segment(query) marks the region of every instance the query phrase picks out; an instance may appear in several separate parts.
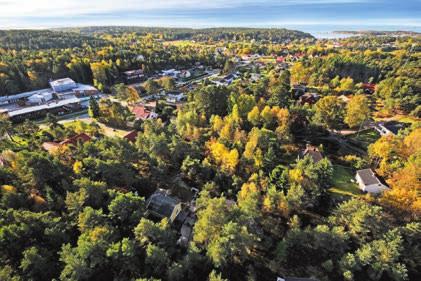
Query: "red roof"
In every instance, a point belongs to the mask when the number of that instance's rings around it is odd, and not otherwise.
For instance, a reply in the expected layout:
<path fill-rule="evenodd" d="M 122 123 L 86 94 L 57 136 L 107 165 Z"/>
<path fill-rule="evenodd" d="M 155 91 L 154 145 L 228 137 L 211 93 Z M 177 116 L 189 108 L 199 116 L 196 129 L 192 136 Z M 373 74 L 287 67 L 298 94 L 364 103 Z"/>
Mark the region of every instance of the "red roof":
<path fill-rule="evenodd" d="M 132 112 L 135 115 L 136 119 L 145 119 L 149 118 L 149 117 L 151 113 L 150 111 L 146 109 L 144 105 L 137 105 L 133 107 Z"/>
<path fill-rule="evenodd" d="M 376 86 L 376 84 L 370 83 L 365 83 L 362 85 L 364 89 L 369 89 L 374 91 Z"/>
<path fill-rule="evenodd" d="M 281 63 L 285 61 L 285 58 L 281 56 L 277 57 L 276 61 L 279 63 Z"/>
<path fill-rule="evenodd" d="M 132 131 L 128 133 L 123 137 L 123 138 L 129 141 L 130 142 L 135 142 L 137 138 L 138 132 L 136 131 Z"/>
<path fill-rule="evenodd" d="M 81 134 L 76 135 L 61 142 L 60 141 L 60 145 L 68 145 L 70 144 L 75 145 L 79 142 L 83 143 L 91 140 L 91 137 L 84 133 L 79 133 Z"/>

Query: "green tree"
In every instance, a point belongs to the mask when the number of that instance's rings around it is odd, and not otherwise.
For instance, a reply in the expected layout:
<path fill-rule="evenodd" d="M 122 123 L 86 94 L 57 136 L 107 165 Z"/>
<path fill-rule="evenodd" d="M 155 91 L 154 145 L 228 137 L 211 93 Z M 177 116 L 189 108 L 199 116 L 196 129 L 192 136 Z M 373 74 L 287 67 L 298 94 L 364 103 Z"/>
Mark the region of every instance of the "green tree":
<path fill-rule="evenodd" d="M 165 250 L 153 244 L 149 244 L 146 248 L 146 255 L 145 259 L 146 271 L 149 275 L 151 275 L 155 277 L 164 277 L 166 274 L 168 268 L 169 262 L 170 261 L 167 253 Z"/>
<path fill-rule="evenodd" d="M 91 118 L 98 118 L 100 115 L 100 109 L 98 103 L 95 99 L 95 98 L 91 96 L 89 102 L 89 106 L 88 113 Z"/>
<path fill-rule="evenodd" d="M 145 209 L 144 202 L 143 198 L 137 196 L 130 192 L 128 193 L 117 193 L 116 197 L 111 201 L 108 207 L 109 211 L 109 216 L 113 223 L 113 225 L 117 226 L 124 233 L 128 233 L 137 225 L 139 221 L 142 217 Z"/>
<path fill-rule="evenodd" d="M 56 271 L 55 264 L 51 262 L 51 255 L 49 251 L 44 249 L 41 249 L 37 247 L 31 247 L 26 249 L 23 253 L 23 257 L 20 264 L 19 268 L 21 269 L 26 280 L 50 280 L 57 273 Z"/>
<path fill-rule="evenodd" d="M 222 278 L 221 273 L 218 274 L 214 269 L 209 275 L 209 279 L 207 280 L 212 281 L 228 281 L 228 279 L 226 279 Z"/>
<path fill-rule="evenodd" d="M 6 134 L 10 139 L 10 140 L 14 141 L 13 136 L 13 126 L 11 122 L 7 116 L 5 115 L 7 114 L 0 114 L 0 139 L 2 139 Z"/>
<path fill-rule="evenodd" d="M 241 264 L 246 258 L 250 254 L 253 244 L 254 238 L 248 231 L 246 226 L 243 226 L 233 222 L 229 222 L 224 225 L 220 233 L 212 240 L 210 242 L 207 247 L 207 254 L 213 262 L 217 267 L 223 267 L 232 262 Z"/>
<path fill-rule="evenodd" d="M 333 96 L 325 96 L 318 101 L 315 105 L 315 114 L 314 118 L 316 122 L 329 128 L 335 129 L 339 127 L 343 120 L 344 108 L 343 104 L 337 97 Z"/>
<path fill-rule="evenodd" d="M 381 237 L 382 232 L 384 234 L 386 221 L 385 220 L 383 211 L 381 207 L 372 205 L 360 199 L 353 199 L 340 204 L 338 207 L 329 218 L 329 222 L 335 225 L 345 227 L 353 238 L 360 241 L 366 241 L 374 238 Z"/>
<path fill-rule="evenodd" d="M 170 91 L 174 90 L 176 85 L 174 80 L 173 78 L 168 76 L 163 76 L 159 81 L 159 83 L 163 89 L 164 88 L 166 91 Z"/>
<path fill-rule="evenodd" d="M 354 253 L 347 253 L 341 261 L 344 272 L 344 276 L 345 280 L 371 280 L 375 281 L 387 278 L 390 280 L 408 280 L 408 275 L 406 266 L 401 261 L 401 256 L 404 249 L 402 246 L 403 241 L 398 231 L 393 230 L 386 233 L 383 238 L 364 244 Z"/>
<path fill-rule="evenodd" d="M 149 80 L 145 82 L 143 86 L 148 94 L 156 94 L 159 88 L 159 84 L 154 80 L 153 79 L 149 79 Z"/>
<path fill-rule="evenodd" d="M 196 107 L 200 113 L 204 113 L 209 119 L 213 115 L 225 116 L 227 114 L 228 106 L 228 91 L 226 87 L 209 86 L 205 86 L 198 89 L 193 95 L 193 100 Z"/>

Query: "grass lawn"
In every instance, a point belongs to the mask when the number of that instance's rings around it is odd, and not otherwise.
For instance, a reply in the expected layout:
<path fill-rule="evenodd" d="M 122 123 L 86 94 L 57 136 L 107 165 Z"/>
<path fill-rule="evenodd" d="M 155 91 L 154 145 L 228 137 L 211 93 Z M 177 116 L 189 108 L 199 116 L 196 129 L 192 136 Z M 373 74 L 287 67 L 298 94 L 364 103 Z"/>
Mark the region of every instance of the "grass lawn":
<path fill-rule="evenodd" d="M 263 63 L 276 63 L 276 59 L 272 57 L 262 57 L 257 60 Z"/>
<path fill-rule="evenodd" d="M 355 182 L 351 182 L 354 178 L 355 175 L 351 169 L 343 166 L 338 165 L 334 165 L 334 170 L 332 182 L 332 187 L 328 190 L 335 196 L 359 196 L 363 194 L 360 190 Z"/>
<path fill-rule="evenodd" d="M 380 138 L 380 134 L 374 129 L 371 129 L 360 132 L 357 137 L 357 134 L 350 135 L 347 137 L 355 141 L 359 142 L 366 148 Z"/>
<path fill-rule="evenodd" d="M 111 137 L 117 137 L 121 138 L 130 132 L 131 131 L 126 130 L 113 128 L 108 126 L 105 124 L 98 122 L 97 123 L 101 129 L 102 133 L 106 136 Z M 89 123 L 95 121 L 90 118 L 86 118 L 86 119 L 77 120 L 69 121 L 62 124 L 65 126 L 71 126 L 78 122 L 82 122 Z"/>

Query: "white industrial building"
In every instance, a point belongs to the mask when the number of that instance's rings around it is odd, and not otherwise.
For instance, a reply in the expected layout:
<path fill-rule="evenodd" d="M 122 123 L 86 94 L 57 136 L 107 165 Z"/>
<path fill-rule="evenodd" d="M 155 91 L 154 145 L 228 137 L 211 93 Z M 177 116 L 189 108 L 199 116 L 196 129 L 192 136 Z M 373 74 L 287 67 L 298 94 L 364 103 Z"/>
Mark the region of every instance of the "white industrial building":
<path fill-rule="evenodd" d="M 50 91 L 47 91 L 43 92 L 37 93 L 28 97 L 28 103 L 32 105 L 39 105 L 47 102 L 53 99 L 53 93 Z"/>
<path fill-rule="evenodd" d="M 56 80 L 50 82 L 51 88 L 22 93 L 16 95 L 0 97 L 0 112 L 7 113 L 10 118 L 14 120 L 23 120 L 27 118 L 37 118 L 42 116 L 49 112 L 58 114 L 72 111 L 87 107 L 90 96 L 98 97 L 100 94 L 96 88 L 90 85 L 75 83 L 71 78 L 66 78 L 62 79 Z"/>
<path fill-rule="evenodd" d="M 50 85 L 53 91 L 57 93 L 68 91 L 69 91 L 78 87 L 77 83 L 71 79 L 69 78 L 62 78 L 64 79 L 53 80 L 55 81 L 50 81 Z"/>

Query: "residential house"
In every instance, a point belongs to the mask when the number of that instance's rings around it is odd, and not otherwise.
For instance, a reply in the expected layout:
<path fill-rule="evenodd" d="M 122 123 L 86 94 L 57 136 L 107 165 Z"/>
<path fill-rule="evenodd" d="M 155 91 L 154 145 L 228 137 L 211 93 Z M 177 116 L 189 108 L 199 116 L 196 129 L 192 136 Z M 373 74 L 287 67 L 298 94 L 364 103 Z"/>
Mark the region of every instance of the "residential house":
<path fill-rule="evenodd" d="M 51 153 L 62 147 L 68 146 L 71 145 L 75 146 L 79 143 L 83 143 L 87 142 L 91 140 L 91 137 L 84 133 L 80 133 L 70 138 L 68 138 L 60 142 L 45 142 L 41 145 L 45 150 Z"/>
<path fill-rule="evenodd" d="M 316 146 L 314 146 L 307 144 L 306 147 L 306 149 L 302 151 L 299 155 L 299 159 L 303 159 L 306 156 L 310 156 L 312 159 L 314 163 L 316 163 L 323 159 L 323 155 L 322 154 Z"/>
<path fill-rule="evenodd" d="M 404 129 L 407 125 L 404 123 L 399 122 L 395 121 L 391 121 L 387 122 L 383 122 L 376 124 L 374 128 L 383 136 L 388 135 L 396 135 L 398 134 L 400 130 Z"/>
<path fill-rule="evenodd" d="M 146 108 L 144 105 L 140 104 L 134 106 L 131 111 L 135 116 L 136 120 L 141 120 L 154 119 L 158 118 L 158 114 L 157 114 L 154 112 L 147 109 Z"/>
<path fill-rule="evenodd" d="M 167 99 L 166 97 L 167 102 L 174 103 L 180 102 L 181 101 L 185 99 L 185 97 L 184 93 L 180 92 L 172 91 L 174 92 L 168 92 L 167 95 Z"/>
<path fill-rule="evenodd" d="M 144 80 L 145 76 L 143 70 L 141 69 L 137 69 L 135 70 L 125 71 L 123 74 L 126 84 L 138 83 Z"/>
<path fill-rule="evenodd" d="M 276 58 L 276 62 L 279 63 L 284 63 L 285 61 L 285 57 L 281 56 L 279 56 Z"/>
<path fill-rule="evenodd" d="M 358 170 L 355 177 L 360 189 L 365 192 L 376 194 L 377 194 L 389 189 L 389 188 L 380 181 L 375 174 L 371 169 L 365 169 L 361 170 Z"/>
<path fill-rule="evenodd" d="M 125 139 L 130 142 L 134 143 L 136 141 L 138 134 L 138 132 L 134 130 L 132 131 L 131 131 L 125 135 L 124 134 L 123 139 Z"/>
<path fill-rule="evenodd" d="M 182 210 L 184 210 L 184 206 L 177 197 L 173 197 L 168 195 L 162 191 L 157 191 L 149 197 L 146 203 L 147 215 L 160 220 L 164 218 L 168 218 L 171 224 L 176 224 L 181 225 L 187 217 L 187 213 Z"/>
<path fill-rule="evenodd" d="M 301 105 L 308 104 L 313 104 L 317 102 L 319 100 L 320 96 L 316 93 L 306 93 L 299 97 L 299 102 Z"/>
<path fill-rule="evenodd" d="M 370 83 L 364 83 L 362 86 L 364 93 L 368 94 L 372 94 L 374 93 L 376 88 L 376 84 Z"/>
<path fill-rule="evenodd" d="M 294 84 L 292 87 L 292 92 L 295 97 L 298 98 L 302 95 L 307 91 L 307 89 L 306 85 L 302 84 Z"/>
<path fill-rule="evenodd" d="M 345 95 L 341 95 L 337 98 L 339 99 L 345 103 L 348 103 L 350 101 L 350 97 L 349 97 Z"/>

